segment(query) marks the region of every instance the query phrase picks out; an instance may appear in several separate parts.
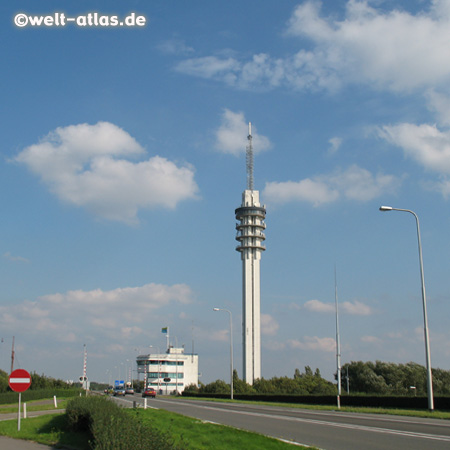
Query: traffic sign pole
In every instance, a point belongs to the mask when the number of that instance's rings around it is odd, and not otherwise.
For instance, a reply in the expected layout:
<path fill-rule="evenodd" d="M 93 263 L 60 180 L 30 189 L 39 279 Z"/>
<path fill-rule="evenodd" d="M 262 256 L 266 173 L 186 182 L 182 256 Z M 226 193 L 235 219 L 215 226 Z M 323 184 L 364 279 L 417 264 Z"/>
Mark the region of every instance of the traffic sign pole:
<path fill-rule="evenodd" d="M 19 396 L 18 413 L 18 431 L 20 431 L 21 419 L 21 392 L 19 392 Z"/>
<path fill-rule="evenodd" d="M 30 387 L 31 383 L 31 375 L 25 370 L 21 369 L 17 369 L 12 372 L 9 377 L 9 385 L 12 390 L 19 393 L 18 418 L 18 431 L 20 431 L 21 417 L 21 393 L 25 391 Z"/>

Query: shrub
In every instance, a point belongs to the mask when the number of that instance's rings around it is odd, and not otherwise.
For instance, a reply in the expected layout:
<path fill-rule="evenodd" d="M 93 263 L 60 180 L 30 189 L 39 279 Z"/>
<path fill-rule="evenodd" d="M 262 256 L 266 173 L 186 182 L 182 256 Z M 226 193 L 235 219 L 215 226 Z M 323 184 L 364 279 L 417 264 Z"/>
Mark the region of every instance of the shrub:
<path fill-rule="evenodd" d="M 66 412 L 69 428 L 74 431 L 87 431 L 91 438 L 91 444 L 95 450 L 183 450 L 175 445 L 169 436 L 154 429 L 148 425 L 144 425 L 137 416 L 134 411 L 121 408 L 109 398 L 103 397 L 80 397 L 70 401 L 67 407 Z"/>

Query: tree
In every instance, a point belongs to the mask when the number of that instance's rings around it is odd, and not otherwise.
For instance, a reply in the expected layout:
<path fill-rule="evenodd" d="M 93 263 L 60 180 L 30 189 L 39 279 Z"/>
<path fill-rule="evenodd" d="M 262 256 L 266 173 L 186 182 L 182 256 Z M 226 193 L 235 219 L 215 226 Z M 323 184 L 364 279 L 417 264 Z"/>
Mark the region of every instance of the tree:
<path fill-rule="evenodd" d="M 230 385 L 225 382 L 226 381 L 221 380 L 217 380 L 213 382 L 206 385 L 201 386 L 199 390 L 200 393 L 227 394 L 230 394 Z"/>
<path fill-rule="evenodd" d="M 236 369 L 234 369 L 233 372 L 233 389 L 234 393 L 241 394 L 247 394 L 253 392 L 253 389 L 251 385 L 247 383 L 243 380 L 239 379 L 238 373 Z"/>
<path fill-rule="evenodd" d="M 342 368 L 342 381 L 344 386 L 346 386 L 348 374 L 350 389 L 353 392 L 380 394 L 405 395 L 409 395 L 413 392 L 418 395 L 426 395 L 427 391 L 427 378 L 425 366 L 412 362 L 405 364 L 388 363 L 379 361 L 373 362 L 352 361 L 350 364 L 344 364 Z M 435 387 L 434 394 L 443 394 L 446 390 L 446 384 L 444 380 L 441 384 L 440 379 L 446 380 L 447 372 L 450 381 L 450 371 L 442 371 L 439 369 L 433 369 L 433 375 L 438 374 L 438 378 L 434 377 L 433 383 Z M 411 387 L 415 388 L 412 392 Z"/>
<path fill-rule="evenodd" d="M 184 389 L 183 393 L 186 394 L 195 394 L 199 392 L 199 387 L 195 384 L 190 384 Z"/>
<path fill-rule="evenodd" d="M 9 380 L 8 374 L 2 370 L 0 370 L 0 392 L 6 392 L 8 388 L 9 384 L 8 378 Z"/>
<path fill-rule="evenodd" d="M 267 380 L 263 378 L 259 379 L 257 379 L 253 385 L 253 388 L 255 392 L 259 393 L 263 393 L 272 394 L 276 393 L 276 387 L 273 381 L 273 379 L 269 380 Z"/>
<path fill-rule="evenodd" d="M 352 361 L 350 365 L 348 365 L 348 372 L 351 383 L 352 392 L 359 392 L 383 394 L 388 392 L 388 387 L 384 379 L 381 375 L 377 375 L 375 371 L 375 365 L 371 362 L 365 363 L 361 361 L 355 362 Z"/>

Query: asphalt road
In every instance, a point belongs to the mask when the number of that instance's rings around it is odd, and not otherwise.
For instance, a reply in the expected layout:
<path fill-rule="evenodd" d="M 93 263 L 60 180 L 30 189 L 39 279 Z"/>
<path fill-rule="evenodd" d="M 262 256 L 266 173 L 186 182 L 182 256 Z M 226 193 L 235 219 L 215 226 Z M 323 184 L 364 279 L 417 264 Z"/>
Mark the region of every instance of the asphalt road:
<path fill-rule="evenodd" d="M 346 450 L 353 449 L 376 450 L 396 450 L 400 449 L 417 450 L 450 449 L 450 421 L 369 414 L 347 413 L 335 411 L 316 411 L 274 406 L 211 402 L 163 397 L 147 400 L 148 407 L 164 409 L 203 420 L 231 426 L 241 429 L 247 430 L 309 446 L 315 446 L 325 450 Z M 132 406 L 133 402 L 144 403 L 139 395 L 116 399 L 122 404 Z"/>

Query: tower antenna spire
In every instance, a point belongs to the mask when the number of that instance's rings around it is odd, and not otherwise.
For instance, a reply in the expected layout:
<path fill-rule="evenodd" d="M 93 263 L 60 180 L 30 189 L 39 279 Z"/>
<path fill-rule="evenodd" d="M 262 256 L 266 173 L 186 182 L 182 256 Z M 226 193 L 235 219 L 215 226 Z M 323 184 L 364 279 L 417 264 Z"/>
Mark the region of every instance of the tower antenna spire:
<path fill-rule="evenodd" d="M 254 179 L 253 175 L 254 163 L 253 150 L 252 141 L 252 137 L 251 122 L 249 122 L 248 127 L 248 143 L 246 149 L 246 159 L 247 181 L 247 190 L 254 190 Z"/>

